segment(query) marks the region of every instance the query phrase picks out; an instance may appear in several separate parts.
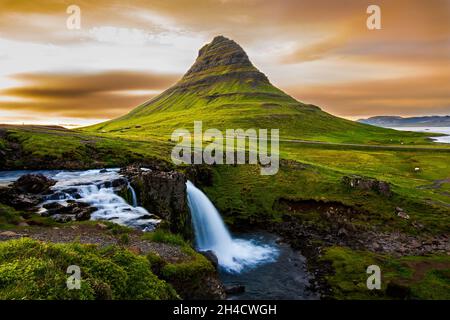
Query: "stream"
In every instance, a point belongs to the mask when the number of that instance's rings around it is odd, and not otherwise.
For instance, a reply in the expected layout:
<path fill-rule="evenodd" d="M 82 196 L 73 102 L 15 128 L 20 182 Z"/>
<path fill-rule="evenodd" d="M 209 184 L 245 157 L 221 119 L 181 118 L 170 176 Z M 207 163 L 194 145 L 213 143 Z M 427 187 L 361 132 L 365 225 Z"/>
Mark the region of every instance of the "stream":
<path fill-rule="evenodd" d="M 242 293 L 229 295 L 229 299 L 317 299 L 320 297 L 308 289 L 311 277 L 306 268 L 306 259 L 298 252 L 291 249 L 289 245 L 280 243 L 278 237 L 272 234 L 264 232 L 257 232 L 232 235 L 228 230 L 219 213 L 213 204 L 203 192 L 188 181 L 187 186 L 188 203 L 191 213 L 194 227 L 196 248 L 200 251 L 212 250 L 217 257 L 219 264 L 219 274 L 221 279 L 226 287 L 244 286 L 246 290 Z M 136 228 L 146 232 L 151 232 L 158 224 L 160 220 L 138 204 L 136 193 L 129 183 L 123 184 L 124 177 L 120 175 L 119 169 L 71 171 L 59 170 L 21 171 L 6 171 L 0 172 L 0 186 L 10 184 L 23 175 L 29 173 L 40 173 L 58 182 L 52 187 L 53 193 L 45 197 L 40 209 L 40 213 L 45 212 L 44 205 L 55 203 L 64 205 L 76 201 L 87 203 L 96 209 L 91 215 L 91 220 L 105 220 Z M 121 186 L 126 185 L 132 200 L 130 204 L 117 194 L 118 188 L 117 181 L 121 181 Z"/>

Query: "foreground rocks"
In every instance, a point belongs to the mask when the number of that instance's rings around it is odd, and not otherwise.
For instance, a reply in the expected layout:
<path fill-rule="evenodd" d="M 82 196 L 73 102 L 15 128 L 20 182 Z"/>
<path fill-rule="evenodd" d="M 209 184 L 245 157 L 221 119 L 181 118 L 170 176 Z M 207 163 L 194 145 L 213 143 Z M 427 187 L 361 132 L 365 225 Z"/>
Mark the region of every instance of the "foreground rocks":
<path fill-rule="evenodd" d="M 67 201 L 67 205 L 63 205 L 55 202 L 42 205 L 47 210 L 40 215 L 45 216 L 51 216 L 55 220 L 63 223 L 76 220 L 77 221 L 83 221 L 91 219 L 91 215 L 97 208 L 92 207 L 88 204 L 83 202 L 79 202 L 72 200 Z"/>
<path fill-rule="evenodd" d="M 12 184 L 12 188 L 18 191 L 18 192 L 34 194 L 42 194 L 50 192 L 51 187 L 56 184 L 56 181 L 45 176 L 41 174 L 27 174 L 22 176 L 16 181 Z"/>
<path fill-rule="evenodd" d="M 15 182 L 9 186 L 0 188 L 0 202 L 19 210 L 34 211 L 45 195 L 51 192 L 51 188 L 57 181 L 48 178 L 41 174 L 27 174 L 22 176 Z"/>
<path fill-rule="evenodd" d="M 193 233 L 190 214 L 187 203 L 186 182 L 186 178 L 184 174 L 176 171 L 160 171 L 152 169 L 142 169 L 137 165 L 127 167 L 121 170 L 121 173 L 129 179 L 131 185 L 136 192 L 139 204 L 145 208 L 151 213 L 153 213 L 164 219 L 168 222 L 170 230 L 175 233 L 180 233 L 187 239 L 193 239 Z"/>

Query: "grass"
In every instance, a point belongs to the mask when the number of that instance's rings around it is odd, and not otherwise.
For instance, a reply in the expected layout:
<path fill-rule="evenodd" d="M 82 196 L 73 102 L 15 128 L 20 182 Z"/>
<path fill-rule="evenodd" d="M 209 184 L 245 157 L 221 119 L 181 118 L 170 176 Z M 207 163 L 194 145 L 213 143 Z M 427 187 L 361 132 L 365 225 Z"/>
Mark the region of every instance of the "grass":
<path fill-rule="evenodd" d="M 341 247 L 330 247 L 325 252 L 322 258 L 323 261 L 331 261 L 334 271 L 333 275 L 328 276 L 328 281 L 333 289 L 333 296 L 339 299 L 390 299 L 394 298 L 427 299 L 442 299 L 446 300 L 450 299 L 450 257 L 446 255 L 420 256 L 408 256 L 397 258 L 386 255 L 376 254 L 365 251 L 353 251 L 347 248 Z M 382 279 L 381 284 L 381 290 L 368 290 L 366 284 L 369 274 L 366 273 L 366 268 L 371 265 L 376 265 L 380 266 Z M 408 297 L 394 296 L 390 296 L 390 292 L 388 288 L 390 284 L 395 283 L 396 286 L 400 286 L 408 293 Z"/>
<path fill-rule="evenodd" d="M 153 242 L 164 243 L 178 246 L 182 246 L 184 247 L 187 245 L 182 236 L 177 234 L 174 234 L 162 229 L 157 229 L 155 231 L 143 234 L 142 239 L 149 240 Z"/>

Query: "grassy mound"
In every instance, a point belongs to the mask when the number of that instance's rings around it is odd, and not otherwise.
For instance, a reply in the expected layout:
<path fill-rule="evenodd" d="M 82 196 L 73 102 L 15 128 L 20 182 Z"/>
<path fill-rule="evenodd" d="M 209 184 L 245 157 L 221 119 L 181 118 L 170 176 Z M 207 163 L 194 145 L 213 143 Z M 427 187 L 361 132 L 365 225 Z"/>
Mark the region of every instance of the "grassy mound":
<path fill-rule="evenodd" d="M 117 247 L 109 247 L 100 249 L 95 246 L 74 243 L 68 244 L 58 244 L 38 242 L 27 238 L 12 240 L 0 243 L 0 299 L 158 299 L 177 299 L 178 295 L 172 287 L 164 281 L 159 279 L 151 270 L 149 261 L 144 257 L 138 256 L 124 249 Z M 70 265 L 78 265 L 81 270 L 81 289 L 68 290 L 66 282 L 69 275 L 66 271 Z"/>

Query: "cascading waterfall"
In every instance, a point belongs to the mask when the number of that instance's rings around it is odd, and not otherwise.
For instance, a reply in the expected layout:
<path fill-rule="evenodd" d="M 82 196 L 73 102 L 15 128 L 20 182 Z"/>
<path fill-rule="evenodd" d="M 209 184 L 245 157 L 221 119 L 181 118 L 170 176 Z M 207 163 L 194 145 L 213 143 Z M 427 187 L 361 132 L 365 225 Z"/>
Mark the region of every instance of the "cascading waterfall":
<path fill-rule="evenodd" d="M 134 189 L 131 185 L 129 181 L 128 183 L 128 187 L 127 185 L 129 191 L 131 192 L 132 198 L 132 204 L 134 208 L 135 206 L 135 209 L 138 205 L 136 193 Z"/>
<path fill-rule="evenodd" d="M 136 192 L 128 182 L 128 189 L 131 193 L 132 197 L 132 205 L 128 204 L 122 197 L 117 194 L 111 182 L 121 177 L 117 169 L 110 169 L 106 172 L 101 172 L 100 170 L 72 171 L 48 172 L 47 176 L 57 180 L 56 186 L 51 187 L 54 193 L 47 198 L 44 204 L 55 202 L 65 205 L 69 201 L 75 200 L 81 202 L 87 203 L 96 209 L 91 215 L 91 219 L 96 220 L 108 220 L 123 225 L 136 227 L 145 231 L 151 231 L 161 221 L 158 219 L 154 219 L 145 208 L 138 206 Z"/>
<path fill-rule="evenodd" d="M 189 180 L 187 186 L 188 202 L 193 221 L 197 248 L 202 251 L 211 250 L 216 254 L 220 266 L 225 270 L 229 272 L 241 272 L 245 268 L 249 268 L 265 262 L 274 261 L 278 254 L 277 249 L 267 245 L 259 244 L 254 241 L 241 239 L 233 239 L 226 227 L 219 213 L 212 203 L 204 193 L 193 185 Z"/>

